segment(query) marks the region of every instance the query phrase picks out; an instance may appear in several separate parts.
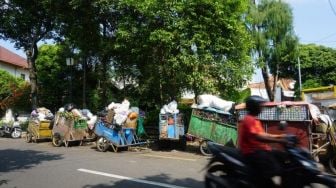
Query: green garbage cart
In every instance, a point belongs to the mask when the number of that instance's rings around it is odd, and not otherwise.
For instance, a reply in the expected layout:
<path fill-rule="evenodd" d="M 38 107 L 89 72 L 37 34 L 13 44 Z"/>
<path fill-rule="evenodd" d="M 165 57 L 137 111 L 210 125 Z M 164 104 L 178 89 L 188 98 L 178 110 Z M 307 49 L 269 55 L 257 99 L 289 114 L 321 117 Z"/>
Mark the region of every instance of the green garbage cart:
<path fill-rule="evenodd" d="M 196 138 L 199 142 L 200 150 L 203 155 L 210 155 L 210 154 L 207 148 L 207 144 L 209 141 L 225 145 L 236 146 L 237 138 L 237 130 L 236 121 L 233 115 L 227 112 L 221 111 L 213 108 L 199 109 L 194 108 L 192 111 L 188 129 L 187 134 L 192 136 Z"/>

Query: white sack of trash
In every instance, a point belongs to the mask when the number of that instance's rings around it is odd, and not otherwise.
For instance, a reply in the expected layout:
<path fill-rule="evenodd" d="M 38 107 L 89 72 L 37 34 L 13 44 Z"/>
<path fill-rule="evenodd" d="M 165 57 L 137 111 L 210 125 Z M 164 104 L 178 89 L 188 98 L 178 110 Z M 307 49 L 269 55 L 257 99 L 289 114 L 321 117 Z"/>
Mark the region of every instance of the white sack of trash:
<path fill-rule="evenodd" d="M 197 108 L 201 109 L 206 108 L 213 108 L 227 112 L 229 112 L 231 108 L 232 108 L 235 103 L 233 101 L 229 101 L 222 99 L 217 96 L 208 94 L 203 94 L 198 96 L 198 101 Z"/>
<path fill-rule="evenodd" d="M 130 110 L 130 102 L 126 99 L 125 99 L 121 102 L 123 103 L 115 103 L 113 102 L 108 105 L 108 110 L 114 110 L 115 113 L 114 118 L 116 124 L 121 125 L 126 121 L 129 113 L 133 111 Z"/>
<path fill-rule="evenodd" d="M 179 110 L 177 108 L 177 102 L 174 100 L 168 104 L 163 106 L 160 111 L 161 114 L 168 114 L 166 113 L 174 114 L 178 114 L 179 112 Z"/>

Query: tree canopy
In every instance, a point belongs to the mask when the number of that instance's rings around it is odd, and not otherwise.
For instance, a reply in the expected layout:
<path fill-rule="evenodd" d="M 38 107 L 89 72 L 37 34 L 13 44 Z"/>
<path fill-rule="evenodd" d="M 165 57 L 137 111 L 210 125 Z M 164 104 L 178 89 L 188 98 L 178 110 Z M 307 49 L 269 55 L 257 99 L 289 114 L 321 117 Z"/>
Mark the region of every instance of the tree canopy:
<path fill-rule="evenodd" d="M 331 48 L 316 45 L 312 44 L 306 45 L 299 45 L 299 55 L 301 66 L 301 73 L 302 87 L 306 89 L 310 88 L 319 87 L 323 86 L 336 85 L 336 50 Z"/>
<path fill-rule="evenodd" d="M 178 100 L 184 92 L 192 92 L 196 95 L 206 93 L 219 95 L 229 100 L 236 100 L 240 90 L 251 78 L 254 69 L 251 61 L 251 51 L 255 52 L 252 57 L 257 57 L 258 66 L 263 69 L 264 77 L 271 73 L 277 77 L 288 75 L 288 68 L 293 66 L 292 62 L 297 40 L 292 31 L 292 15 L 288 5 L 279 1 L 264 1 L 251 8 L 250 0 L 206 0 L 192 1 L 144 0 L 83 1 L 77 0 L 67 1 L 47 0 L 26 2 L 14 0 L 0 0 L 0 23 L 0 37 L 10 40 L 27 51 L 32 87 L 33 104 L 51 106 L 69 101 L 69 67 L 65 66 L 66 57 L 72 57 L 75 61 L 72 78 L 77 81 L 73 86 L 73 102 L 82 103 L 82 107 L 87 107 L 98 109 L 112 101 L 128 98 L 137 105 L 146 108 L 158 108 L 174 99 Z M 46 45 L 38 48 L 37 43 L 46 39 L 52 39 L 58 44 L 54 46 Z M 39 90 L 41 99 L 33 99 Z"/>
<path fill-rule="evenodd" d="M 30 81 L 31 83 L 31 89 L 32 105 L 36 106 L 38 102 L 37 95 L 37 83 L 35 61 L 38 55 L 38 50 L 37 43 L 43 40 L 52 39 L 56 38 L 56 30 L 57 23 L 56 15 L 60 6 L 61 1 L 37 0 L 28 1 L 12 0 L 0 0 L 0 38 L 2 39 L 9 40 L 14 43 L 17 48 L 23 48 L 27 55 Z"/>
<path fill-rule="evenodd" d="M 274 98 L 275 87 L 271 88 L 269 81 L 269 74 L 272 74 L 274 78 L 274 87 L 279 78 L 283 78 L 290 77 L 295 71 L 294 71 L 297 54 L 297 48 L 298 40 L 293 31 L 293 19 L 292 12 L 288 4 L 282 1 L 274 0 L 262 0 L 254 6 L 251 6 L 249 17 L 249 27 L 255 42 L 255 46 L 253 51 L 257 67 L 261 69 L 268 96 L 272 102 Z"/>
<path fill-rule="evenodd" d="M 151 95 L 154 103 L 161 104 L 180 96 L 184 90 L 193 91 L 196 95 L 205 92 L 216 94 L 225 94 L 243 85 L 250 77 L 252 73 L 252 68 L 249 57 L 249 52 L 251 45 L 249 35 L 245 27 L 244 15 L 248 7 L 248 1 L 203 1 L 174 2 L 170 1 L 126 1 L 118 6 L 122 10 L 126 10 L 118 22 L 115 42 L 117 62 L 130 68 L 135 68 L 139 71 L 131 71 L 132 76 L 139 82 L 139 92 L 144 97 Z"/>

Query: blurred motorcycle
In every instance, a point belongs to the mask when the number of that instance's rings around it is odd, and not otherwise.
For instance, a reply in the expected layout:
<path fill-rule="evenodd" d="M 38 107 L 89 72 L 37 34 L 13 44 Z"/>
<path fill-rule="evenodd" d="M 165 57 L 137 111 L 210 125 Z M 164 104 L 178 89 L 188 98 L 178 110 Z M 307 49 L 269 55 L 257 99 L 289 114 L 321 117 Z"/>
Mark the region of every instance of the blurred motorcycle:
<path fill-rule="evenodd" d="M 8 124 L 5 124 L 0 127 L 0 137 L 5 137 L 20 138 L 22 134 L 22 130 L 20 124 L 18 120 L 18 114 L 15 114 L 14 119 L 14 121 L 12 125 Z"/>
<path fill-rule="evenodd" d="M 208 147 L 212 154 L 212 157 L 206 168 L 207 172 L 205 176 L 205 188 L 242 188 L 244 187 L 249 188 L 257 187 L 253 180 L 256 174 L 256 169 L 251 169 L 245 161 L 238 149 L 221 145 L 215 143 L 209 142 Z M 320 184 L 332 188 L 336 188 L 336 181 L 334 177 L 321 171 L 317 162 L 313 160 L 309 152 L 302 148 L 298 147 L 298 138 L 294 135 L 287 135 L 286 138 L 289 144 L 284 145 L 284 151 L 286 154 L 286 159 L 278 162 L 282 165 L 283 172 L 279 175 L 281 179 L 280 181 L 281 187 L 292 187 L 299 188 L 307 186 L 311 186 L 314 184 Z"/>

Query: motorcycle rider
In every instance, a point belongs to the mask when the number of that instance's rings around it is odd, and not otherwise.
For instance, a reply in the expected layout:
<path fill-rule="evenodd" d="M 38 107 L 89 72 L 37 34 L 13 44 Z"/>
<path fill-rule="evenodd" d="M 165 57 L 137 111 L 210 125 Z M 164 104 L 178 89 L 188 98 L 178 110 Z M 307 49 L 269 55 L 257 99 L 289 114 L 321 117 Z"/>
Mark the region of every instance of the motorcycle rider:
<path fill-rule="evenodd" d="M 259 96 L 250 96 L 245 101 L 248 114 L 244 118 L 239 125 L 238 130 L 238 146 L 246 161 L 252 170 L 251 174 L 256 175 L 253 179 L 258 187 L 276 187 L 271 178 L 278 174 L 281 170 L 280 165 L 277 159 L 282 152 L 273 150 L 267 143 L 287 143 L 284 135 L 279 135 L 266 133 L 263 127 L 261 122 L 257 118 L 261 111 L 261 104 L 267 101 Z"/>

